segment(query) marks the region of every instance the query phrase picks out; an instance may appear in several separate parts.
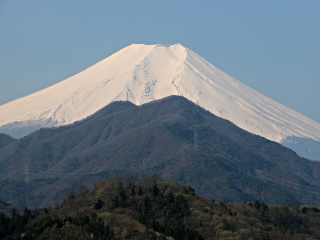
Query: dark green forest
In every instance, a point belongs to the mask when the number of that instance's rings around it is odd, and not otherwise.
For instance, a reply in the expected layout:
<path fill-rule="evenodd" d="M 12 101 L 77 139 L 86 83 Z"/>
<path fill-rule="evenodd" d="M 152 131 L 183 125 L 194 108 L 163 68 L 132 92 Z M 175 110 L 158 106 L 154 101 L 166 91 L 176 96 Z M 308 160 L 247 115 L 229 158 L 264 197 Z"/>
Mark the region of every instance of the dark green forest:
<path fill-rule="evenodd" d="M 114 177 L 95 183 L 92 189 L 88 190 L 84 183 L 64 193 L 61 204 L 35 210 L 14 208 L 8 204 L 1 203 L 12 210 L 10 214 L 0 213 L 0 239 L 178 239 L 284 239 L 320 239 L 320 208 L 309 206 L 300 206 L 297 200 L 287 204 L 283 203 L 279 205 L 268 205 L 261 201 L 230 203 L 226 203 L 212 199 L 210 200 L 196 194 L 192 187 L 173 182 L 162 178 L 156 175 L 140 177 L 128 173 L 124 175 Z"/>

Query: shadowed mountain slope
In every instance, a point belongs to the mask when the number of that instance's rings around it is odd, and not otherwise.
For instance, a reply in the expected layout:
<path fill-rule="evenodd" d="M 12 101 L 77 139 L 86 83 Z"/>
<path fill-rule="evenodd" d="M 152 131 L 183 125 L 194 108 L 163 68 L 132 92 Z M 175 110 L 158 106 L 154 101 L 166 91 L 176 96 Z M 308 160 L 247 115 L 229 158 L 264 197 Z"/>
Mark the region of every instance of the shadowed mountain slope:
<path fill-rule="evenodd" d="M 301 202 L 319 205 L 320 173 L 320 163 L 299 157 L 296 153 L 276 143 L 244 131 L 228 121 L 217 117 L 183 97 L 173 96 L 138 106 L 128 102 L 113 102 L 93 115 L 79 122 L 59 128 L 41 129 L 0 149 L 0 193 L 3 201 L 22 206 L 26 204 L 34 207 L 51 205 L 60 200 L 63 192 L 83 182 L 89 184 L 112 176 L 130 172 L 141 175 L 157 174 L 193 187 L 200 195 L 224 201 L 253 201 L 257 199 L 270 203 L 290 202 L 296 198 Z"/>
<path fill-rule="evenodd" d="M 17 140 L 8 135 L 4 134 L 1 134 L 0 132 L 0 149 L 15 141 Z"/>

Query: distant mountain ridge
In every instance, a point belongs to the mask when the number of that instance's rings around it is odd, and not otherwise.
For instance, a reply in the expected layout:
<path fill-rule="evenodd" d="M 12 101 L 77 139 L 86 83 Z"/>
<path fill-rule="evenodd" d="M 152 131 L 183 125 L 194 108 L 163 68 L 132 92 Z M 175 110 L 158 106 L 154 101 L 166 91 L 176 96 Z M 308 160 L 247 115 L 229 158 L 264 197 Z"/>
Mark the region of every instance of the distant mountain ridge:
<path fill-rule="evenodd" d="M 153 45 L 133 44 L 121 50 L 80 73 L 50 87 L 25 97 L 0 106 L 0 131 L 15 137 L 20 137 L 42 127 L 51 127 L 69 124 L 82 119 L 94 113 L 108 104 L 114 101 L 124 100 L 139 105 L 171 95 L 178 95 L 183 96 L 218 116 L 229 120 L 238 126 L 250 132 L 264 137 L 270 140 L 282 143 L 296 150 L 305 157 L 316 158 L 320 153 L 312 154 L 320 145 L 320 124 L 295 111 L 280 104 L 250 88 L 218 69 L 195 53 L 179 44 L 169 46 L 161 45 Z M 311 142 L 314 146 L 310 144 L 299 148 L 299 142 Z M 296 141 L 291 141 L 293 136 Z"/>
<path fill-rule="evenodd" d="M 268 203 L 290 202 L 297 198 L 302 203 L 320 205 L 320 163 L 299 157 L 296 153 L 274 142 L 242 130 L 229 121 L 220 118 L 183 97 L 173 96 L 138 106 L 128 102 L 114 102 L 84 120 L 63 127 L 41 129 L 0 149 L 0 194 L 5 202 L 21 206 L 27 205 L 35 207 L 53 205 L 60 200 L 63 192 L 84 182 L 88 184 L 113 176 L 130 172 L 139 175 L 148 175 L 157 174 L 193 187 L 201 195 L 223 201 L 253 201 L 258 199 Z"/>

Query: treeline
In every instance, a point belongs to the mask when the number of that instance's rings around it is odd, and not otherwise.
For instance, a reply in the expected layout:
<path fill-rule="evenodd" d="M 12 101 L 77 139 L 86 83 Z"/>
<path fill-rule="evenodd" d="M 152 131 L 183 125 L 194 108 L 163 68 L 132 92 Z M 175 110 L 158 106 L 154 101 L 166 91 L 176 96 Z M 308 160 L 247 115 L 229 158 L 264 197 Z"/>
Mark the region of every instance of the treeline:
<path fill-rule="evenodd" d="M 259 201 L 235 203 L 226 203 L 213 200 L 209 201 L 203 197 L 197 196 L 192 188 L 163 179 L 157 176 L 138 177 L 130 174 L 127 174 L 96 183 L 90 192 L 84 184 L 65 193 L 61 204 L 51 207 L 31 211 L 26 207 L 20 214 L 16 209 L 12 210 L 11 216 L 0 213 L 0 239 L 150 239 L 232 239 L 320 239 L 320 209 L 312 206 L 302 206 L 296 201 L 289 204 L 269 205 Z"/>

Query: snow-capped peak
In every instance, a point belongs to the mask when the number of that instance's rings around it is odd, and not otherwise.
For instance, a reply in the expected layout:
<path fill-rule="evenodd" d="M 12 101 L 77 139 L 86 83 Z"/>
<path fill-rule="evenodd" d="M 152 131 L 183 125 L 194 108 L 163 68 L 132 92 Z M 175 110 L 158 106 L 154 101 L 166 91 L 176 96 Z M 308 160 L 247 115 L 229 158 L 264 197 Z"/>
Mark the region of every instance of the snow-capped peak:
<path fill-rule="evenodd" d="M 113 101 L 122 100 L 128 100 L 139 105 L 171 95 L 180 95 L 185 97 L 220 117 L 227 119 L 244 129 L 248 131 L 278 142 L 290 136 L 320 140 L 320 124 L 295 111 L 276 102 L 245 85 L 218 69 L 195 53 L 179 44 L 168 46 L 159 44 L 155 45 L 132 44 L 80 73 L 43 90 L 0 106 L 0 131 L 5 132 L 9 129 L 13 129 L 29 127 L 32 129 L 42 127 L 58 126 L 75 122 L 92 114 Z"/>

